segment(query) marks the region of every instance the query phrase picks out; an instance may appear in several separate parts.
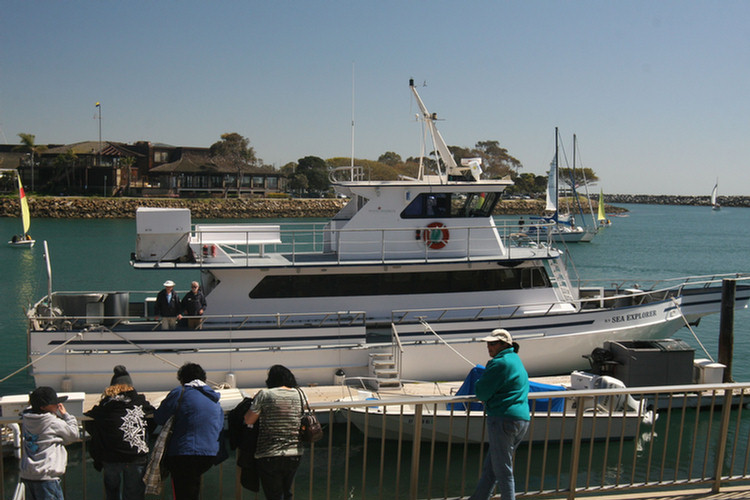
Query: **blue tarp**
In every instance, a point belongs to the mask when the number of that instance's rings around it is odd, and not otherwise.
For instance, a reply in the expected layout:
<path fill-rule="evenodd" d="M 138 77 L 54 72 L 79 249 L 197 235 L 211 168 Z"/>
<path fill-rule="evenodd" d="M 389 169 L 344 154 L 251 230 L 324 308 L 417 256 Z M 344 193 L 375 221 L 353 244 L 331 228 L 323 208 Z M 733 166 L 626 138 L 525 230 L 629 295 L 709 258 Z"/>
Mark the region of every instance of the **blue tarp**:
<path fill-rule="evenodd" d="M 547 412 L 549 410 L 553 412 L 560 412 L 564 411 L 565 403 L 565 398 L 545 398 L 541 399 L 529 400 L 530 410 Z M 468 374 L 456 395 L 474 395 L 476 381 L 481 377 L 485 370 L 484 365 L 476 365 Z M 529 392 L 541 392 L 562 391 L 566 390 L 564 386 L 556 385 L 544 384 L 537 382 L 529 381 Z M 447 403 L 447 410 L 465 410 L 467 405 L 466 403 Z M 474 411 L 482 411 L 484 407 L 482 402 L 474 402 L 469 404 L 469 410 Z"/>

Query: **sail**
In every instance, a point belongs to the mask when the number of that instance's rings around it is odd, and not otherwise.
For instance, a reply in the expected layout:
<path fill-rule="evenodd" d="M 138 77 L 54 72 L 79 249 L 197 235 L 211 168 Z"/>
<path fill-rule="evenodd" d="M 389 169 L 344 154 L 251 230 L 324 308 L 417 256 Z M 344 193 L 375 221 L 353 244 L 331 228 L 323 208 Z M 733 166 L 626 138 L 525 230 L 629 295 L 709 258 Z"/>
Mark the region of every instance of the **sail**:
<path fill-rule="evenodd" d="M 713 188 L 711 195 L 711 205 L 716 207 L 717 203 L 718 183 L 718 182 L 719 181 L 717 181 Z"/>
<path fill-rule="evenodd" d="M 557 212 L 557 168 L 556 157 L 550 164 L 550 168 L 548 176 L 548 182 L 546 194 L 546 204 L 545 211 Z"/>
<path fill-rule="evenodd" d="M 600 193 L 598 205 L 598 215 L 597 220 L 601 222 L 606 220 L 605 207 L 604 208 L 603 194 L 603 190 L 600 190 Z"/>
<path fill-rule="evenodd" d="M 28 233 L 30 226 L 30 213 L 29 208 L 28 201 L 23 188 L 20 176 L 17 176 L 18 181 L 19 193 L 19 199 L 21 207 L 22 222 L 23 226 L 23 231 L 24 235 Z"/>

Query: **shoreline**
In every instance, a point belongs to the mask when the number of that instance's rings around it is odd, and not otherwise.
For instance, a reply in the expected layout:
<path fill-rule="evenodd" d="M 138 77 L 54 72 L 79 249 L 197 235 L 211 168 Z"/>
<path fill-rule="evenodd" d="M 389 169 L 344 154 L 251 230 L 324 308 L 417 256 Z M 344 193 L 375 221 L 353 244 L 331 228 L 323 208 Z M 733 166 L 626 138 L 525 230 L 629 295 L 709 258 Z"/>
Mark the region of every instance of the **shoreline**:
<path fill-rule="evenodd" d="M 28 200 L 32 218 L 80 218 L 87 219 L 134 218 L 137 207 L 189 208 L 194 219 L 304 218 L 331 218 L 346 204 L 347 200 L 335 198 L 315 198 L 276 199 L 272 198 L 232 199 L 203 198 L 199 199 L 147 198 L 56 197 L 33 197 Z M 684 205 L 710 206 L 708 196 L 626 195 L 605 195 L 606 213 L 611 214 L 627 212 L 627 209 L 610 205 L 614 203 L 635 204 Z M 542 215 L 545 204 L 543 200 L 529 199 L 504 200 L 496 207 L 494 215 Z M 20 209 L 17 197 L 0 197 L 0 217 L 20 217 Z M 723 207 L 750 207 L 750 196 L 719 197 Z M 594 211 L 596 211 L 596 200 L 594 200 Z"/>

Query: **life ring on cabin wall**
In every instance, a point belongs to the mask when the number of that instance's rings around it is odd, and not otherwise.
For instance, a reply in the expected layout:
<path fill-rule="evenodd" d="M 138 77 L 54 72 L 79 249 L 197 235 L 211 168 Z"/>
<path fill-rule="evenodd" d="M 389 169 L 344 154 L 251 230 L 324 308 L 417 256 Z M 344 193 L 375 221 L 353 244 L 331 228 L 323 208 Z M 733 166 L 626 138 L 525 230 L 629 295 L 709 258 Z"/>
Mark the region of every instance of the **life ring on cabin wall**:
<path fill-rule="evenodd" d="M 440 249 L 445 247 L 450 238 L 449 231 L 445 226 L 445 225 L 439 222 L 434 222 L 427 225 L 425 229 L 422 230 L 422 240 L 430 249 Z"/>

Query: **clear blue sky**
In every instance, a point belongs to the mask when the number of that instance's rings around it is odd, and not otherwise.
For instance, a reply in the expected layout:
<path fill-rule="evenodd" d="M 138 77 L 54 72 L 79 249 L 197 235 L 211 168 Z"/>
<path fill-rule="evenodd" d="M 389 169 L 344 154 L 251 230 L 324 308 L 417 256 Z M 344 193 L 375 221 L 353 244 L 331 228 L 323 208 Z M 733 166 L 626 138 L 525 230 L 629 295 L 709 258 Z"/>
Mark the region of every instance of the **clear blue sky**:
<path fill-rule="evenodd" d="M 325 158 L 351 155 L 352 71 L 354 66 L 355 157 L 371 159 L 392 150 L 404 157 L 419 155 L 421 134 L 407 83 L 413 77 L 428 108 L 445 120 L 438 125 L 448 145 L 471 147 L 480 140 L 496 140 L 524 165 L 523 171 L 544 174 L 554 153 L 554 126 L 560 127 L 569 157 L 573 133 L 578 135 L 582 164 L 595 170 L 606 193 L 685 194 L 708 195 L 717 176 L 723 195 L 750 195 L 750 2 L 744 1 L 411 1 L 407 0 L 349 1 L 79 1 L 5 0 L 0 8 L 0 142 L 17 143 L 20 131 L 35 134 L 37 143 L 68 143 L 98 139 L 95 102 L 102 102 L 102 139 L 131 143 L 140 140 L 190 146 L 209 146 L 225 132 L 236 132 L 248 138 L 260 158 L 278 167 L 307 155 Z"/>

